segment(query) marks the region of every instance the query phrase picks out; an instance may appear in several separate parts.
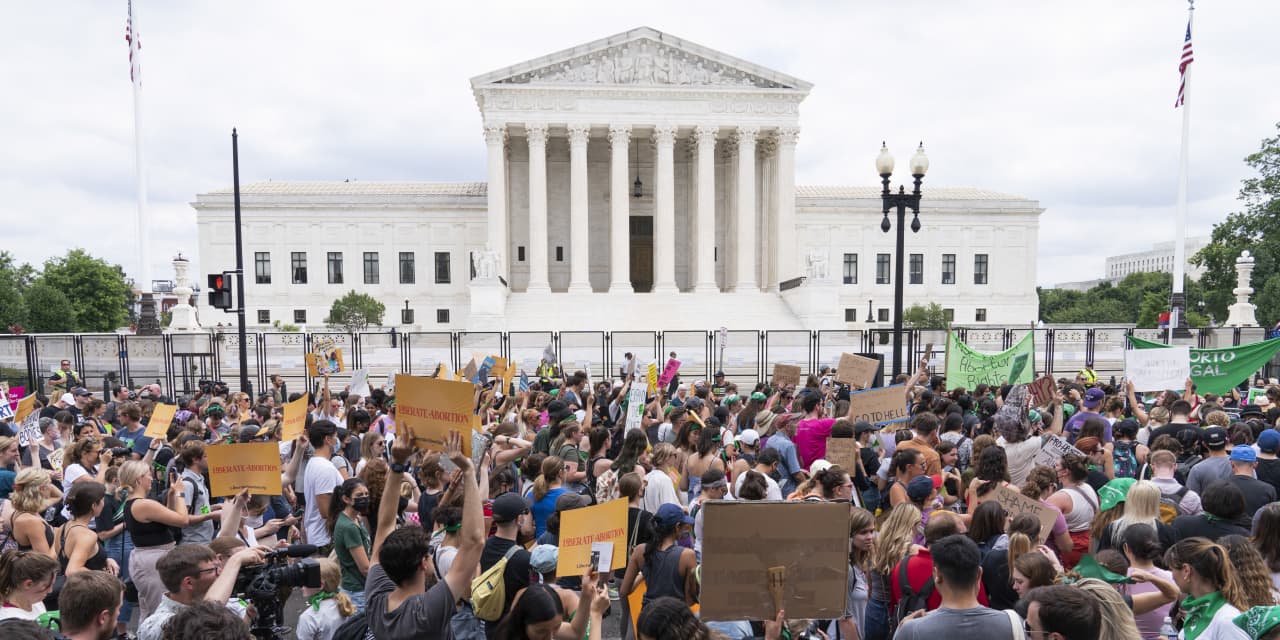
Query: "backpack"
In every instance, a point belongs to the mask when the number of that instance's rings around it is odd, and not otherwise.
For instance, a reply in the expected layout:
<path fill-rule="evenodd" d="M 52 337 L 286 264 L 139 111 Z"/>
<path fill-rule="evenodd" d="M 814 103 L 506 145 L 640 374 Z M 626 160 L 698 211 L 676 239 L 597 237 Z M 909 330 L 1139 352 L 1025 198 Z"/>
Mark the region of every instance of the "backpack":
<path fill-rule="evenodd" d="M 333 633 L 330 640 L 372 640 L 374 637 L 369 629 L 368 618 L 368 613 L 353 615 L 347 618 Z"/>
<path fill-rule="evenodd" d="M 521 547 L 514 543 L 501 559 L 474 579 L 471 585 L 472 605 L 476 617 L 489 622 L 495 622 L 499 620 L 504 612 L 506 601 L 504 573 L 510 559 Z"/>
<path fill-rule="evenodd" d="M 918 593 L 913 592 L 908 578 L 907 567 L 910 556 L 908 555 L 900 562 L 898 567 L 901 595 L 892 619 L 892 625 L 895 629 L 900 622 L 916 610 L 926 610 L 928 600 L 933 593 L 935 586 L 931 575 Z"/>
<path fill-rule="evenodd" d="M 1193 454 L 1178 462 L 1175 472 L 1175 478 L 1181 483 L 1185 485 L 1186 481 L 1191 469 L 1204 458 L 1197 454 Z"/>
<path fill-rule="evenodd" d="M 1114 475 L 1115 478 L 1136 478 L 1138 475 L 1138 463 L 1135 451 L 1138 443 L 1130 441 L 1122 441 L 1116 440 L 1113 445 Z"/>
<path fill-rule="evenodd" d="M 1190 490 L 1184 486 L 1172 494 L 1161 494 L 1158 508 L 1159 514 L 1159 519 L 1166 524 L 1171 524 L 1176 517 L 1182 514 L 1180 505 L 1185 496 Z"/>

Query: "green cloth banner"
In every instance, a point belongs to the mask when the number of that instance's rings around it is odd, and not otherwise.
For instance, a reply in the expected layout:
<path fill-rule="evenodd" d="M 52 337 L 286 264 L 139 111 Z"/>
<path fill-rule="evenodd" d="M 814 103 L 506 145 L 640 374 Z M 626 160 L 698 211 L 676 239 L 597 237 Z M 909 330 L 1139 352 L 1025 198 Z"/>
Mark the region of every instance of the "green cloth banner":
<path fill-rule="evenodd" d="M 1033 332 L 1029 331 L 1012 347 L 1000 353 L 988 354 L 974 350 L 963 342 L 948 328 L 945 375 L 948 388 L 962 387 L 971 390 L 980 384 L 997 385 L 1007 382 L 1014 384 L 1031 383 L 1034 379 L 1034 349 Z"/>
<path fill-rule="evenodd" d="M 1280 337 L 1241 346 L 1212 349 L 1190 348 L 1190 359 L 1191 377 L 1197 388 L 1197 393 L 1227 394 L 1234 387 L 1260 369 L 1280 350 Z M 1130 343 L 1136 349 L 1164 348 L 1170 345 L 1129 336 Z"/>

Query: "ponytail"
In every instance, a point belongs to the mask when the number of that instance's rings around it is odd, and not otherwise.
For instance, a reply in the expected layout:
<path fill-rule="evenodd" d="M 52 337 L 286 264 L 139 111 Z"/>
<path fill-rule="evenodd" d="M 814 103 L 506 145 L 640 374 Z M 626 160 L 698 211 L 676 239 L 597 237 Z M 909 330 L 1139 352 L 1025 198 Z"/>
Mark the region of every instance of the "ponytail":
<path fill-rule="evenodd" d="M 1164 557 L 1166 565 L 1172 570 L 1185 564 L 1191 567 L 1194 572 L 1216 587 L 1226 602 L 1241 610 L 1247 609 L 1249 600 L 1232 564 L 1226 548 L 1206 538 L 1200 537 L 1182 539 L 1167 550 Z"/>
<path fill-rule="evenodd" d="M 340 614 L 344 619 L 354 614 L 357 610 L 356 606 L 347 594 L 340 590 L 335 592 L 334 599 Z"/>
<path fill-rule="evenodd" d="M 20 551 L 13 548 L 0 554 L 0 596 L 6 598 L 27 581 L 39 583 L 55 575 L 59 567 L 58 561 L 37 551 Z"/>
<path fill-rule="evenodd" d="M 1212 553 L 1216 555 L 1222 568 L 1220 573 L 1223 583 L 1219 588 L 1224 600 L 1242 611 L 1249 609 L 1249 599 L 1243 586 L 1236 574 L 1236 569 L 1232 564 L 1226 548 L 1219 544 L 1213 544 Z"/>
<path fill-rule="evenodd" d="M 563 460 L 556 456 L 548 456 L 542 462 L 539 475 L 535 480 L 533 488 L 533 497 L 535 501 L 539 501 L 545 497 L 549 491 L 551 483 L 556 481 L 563 468 L 564 464 Z"/>
<path fill-rule="evenodd" d="M 1041 525 L 1037 517 L 1027 512 L 1014 517 L 1010 524 L 1007 557 L 1010 579 L 1012 581 L 1012 571 L 1015 563 L 1019 557 L 1034 550 L 1033 540 L 1039 540 Z"/>

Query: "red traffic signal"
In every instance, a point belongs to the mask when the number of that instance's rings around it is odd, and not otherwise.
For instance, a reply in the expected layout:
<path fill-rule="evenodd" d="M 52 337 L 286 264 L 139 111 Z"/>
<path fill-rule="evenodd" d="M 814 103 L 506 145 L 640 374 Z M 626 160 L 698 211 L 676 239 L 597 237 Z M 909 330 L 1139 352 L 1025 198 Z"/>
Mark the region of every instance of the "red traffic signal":
<path fill-rule="evenodd" d="M 210 306 L 224 310 L 229 310 L 233 307 L 230 286 L 230 278 L 224 273 L 208 274 L 208 298 Z"/>

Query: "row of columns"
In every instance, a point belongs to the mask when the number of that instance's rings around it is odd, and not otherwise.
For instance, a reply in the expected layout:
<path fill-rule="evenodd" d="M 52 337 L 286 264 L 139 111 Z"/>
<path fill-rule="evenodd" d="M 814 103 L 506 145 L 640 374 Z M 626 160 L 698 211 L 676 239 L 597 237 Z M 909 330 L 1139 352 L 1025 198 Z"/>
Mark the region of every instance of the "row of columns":
<path fill-rule="evenodd" d="M 663 123 L 652 127 L 656 150 L 654 204 L 654 293 L 678 292 L 675 276 L 675 203 L 674 150 L 678 127 Z M 715 260 L 715 148 L 720 127 L 700 124 L 693 133 L 696 144 L 696 203 L 693 217 L 695 258 L 693 265 L 694 292 L 716 291 Z M 756 141 L 760 134 L 759 126 L 737 126 L 733 134 L 738 149 L 736 205 L 736 281 L 726 283 L 726 290 L 746 291 L 760 288 L 756 278 Z M 610 292 L 634 292 L 630 278 L 630 253 L 629 148 L 633 127 L 615 123 L 607 129 L 611 148 L 610 209 Z M 546 144 L 549 127 L 544 122 L 524 125 L 529 152 L 529 276 L 527 292 L 548 293 Z M 570 292 L 590 292 L 589 268 L 587 151 L 591 125 L 572 123 L 567 126 L 570 152 Z M 794 176 L 798 128 L 781 126 L 777 133 L 778 184 L 773 205 L 776 211 L 773 243 L 778 282 L 796 275 Z M 487 246 L 498 255 L 498 273 L 509 275 L 504 125 L 485 125 L 488 154 Z"/>

